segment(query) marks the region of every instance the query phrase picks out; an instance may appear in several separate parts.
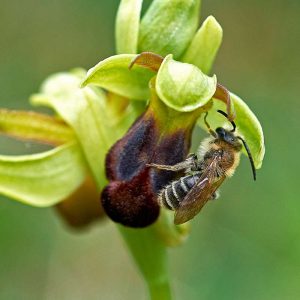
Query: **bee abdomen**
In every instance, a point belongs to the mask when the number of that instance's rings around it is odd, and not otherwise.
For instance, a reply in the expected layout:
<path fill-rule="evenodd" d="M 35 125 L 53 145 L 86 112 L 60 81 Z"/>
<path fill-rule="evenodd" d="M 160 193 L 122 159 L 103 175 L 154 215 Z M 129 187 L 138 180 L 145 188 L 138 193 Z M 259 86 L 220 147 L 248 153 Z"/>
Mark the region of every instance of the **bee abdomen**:
<path fill-rule="evenodd" d="M 192 188 L 200 177 L 200 174 L 197 174 L 193 175 L 189 175 L 181 178 L 177 181 L 173 181 L 170 185 L 166 186 L 162 191 L 159 197 L 160 204 L 167 208 L 171 210 L 175 210 L 179 207 L 181 202 Z"/>

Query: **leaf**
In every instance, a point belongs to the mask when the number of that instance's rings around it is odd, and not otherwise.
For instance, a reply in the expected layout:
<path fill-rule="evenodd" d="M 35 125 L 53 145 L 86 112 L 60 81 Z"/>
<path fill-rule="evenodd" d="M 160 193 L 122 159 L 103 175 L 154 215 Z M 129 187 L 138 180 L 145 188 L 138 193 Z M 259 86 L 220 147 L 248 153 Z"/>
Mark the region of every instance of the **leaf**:
<path fill-rule="evenodd" d="M 113 133 L 108 131 L 109 123 L 109 119 L 105 112 L 105 95 L 100 90 L 87 87 L 83 89 L 80 88 L 81 76 L 68 73 L 60 73 L 52 76 L 43 83 L 41 94 L 31 96 L 31 103 L 38 105 L 47 105 L 53 108 L 59 114 L 61 118 L 73 128 L 76 134 L 90 168 L 98 186 L 103 187 L 106 182 L 104 171 L 104 166 L 105 156 L 113 140 Z"/>
<path fill-rule="evenodd" d="M 242 136 L 246 141 L 253 157 L 254 162 L 256 169 L 262 168 L 261 167 L 265 152 L 264 137 L 263 133 L 262 128 L 258 120 L 254 114 L 242 99 L 230 92 L 231 100 L 233 101 L 236 113 L 235 122 L 237 126 L 237 134 Z M 209 123 L 212 127 L 214 129 L 220 126 L 226 126 L 228 123 L 224 117 L 217 112 L 218 108 L 225 111 L 226 108 L 225 104 L 219 101 L 214 100 L 213 108 L 209 111 L 207 119 Z M 206 128 L 203 122 L 203 118 L 197 122 L 201 127 Z M 245 150 L 242 151 L 246 154 Z"/>
<path fill-rule="evenodd" d="M 17 138 L 25 140 L 31 140 L 39 142 L 46 143 L 53 145 L 58 145 L 63 144 L 72 140 L 76 139 L 73 130 L 62 121 L 57 118 L 42 114 L 34 112 L 24 111 L 16 111 L 12 110 L 0 109 L 0 134 L 5 134 Z"/>
<path fill-rule="evenodd" d="M 213 16 L 209 16 L 203 23 L 199 30 L 198 30 L 182 58 L 183 62 L 194 64 L 196 66 L 203 72 L 207 75 L 209 73 L 213 64 L 214 60 L 222 41 L 223 33 L 222 27 L 220 25 Z"/>
<path fill-rule="evenodd" d="M 87 75 L 82 84 L 83 87 L 91 83 L 125 97 L 132 99 L 147 99 L 149 96 L 149 91 L 148 84 L 150 80 L 155 74 L 147 69 L 136 66 L 129 70 L 130 62 L 137 56 L 132 54 L 124 54 L 110 57 L 100 62 L 88 71 Z"/>
<path fill-rule="evenodd" d="M 173 54 L 175 58 L 179 58 L 182 54 L 191 40 L 198 26 L 198 18 L 200 6 L 200 0 L 154 0 L 142 19 L 140 26 L 139 43 L 139 52 L 150 51 L 165 56 L 169 54 Z"/>
<path fill-rule="evenodd" d="M 122 54 L 122 53 L 133 54 L 137 53 L 138 38 L 140 15 L 143 0 L 122 0 L 119 7 L 116 19 L 116 45 L 117 53 Z"/>
<path fill-rule="evenodd" d="M 206 104 L 211 99 L 215 92 L 217 83 L 216 76 L 209 77 L 202 73 L 200 69 L 190 64 L 178 62 L 172 59 L 172 55 L 167 55 L 158 72 L 156 82 L 156 91 L 161 100 L 168 106 L 178 111 L 185 112 L 192 111 Z"/>
<path fill-rule="evenodd" d="M 86 175 L 86 164 L 79 147 L 77 143 L 71 143 L 46 152 L 37 154 L 20 156 L 0 156 L 0 193 L 29 205 L 44 207 L 53 205 L 64 199 L 80 186 Z"/>

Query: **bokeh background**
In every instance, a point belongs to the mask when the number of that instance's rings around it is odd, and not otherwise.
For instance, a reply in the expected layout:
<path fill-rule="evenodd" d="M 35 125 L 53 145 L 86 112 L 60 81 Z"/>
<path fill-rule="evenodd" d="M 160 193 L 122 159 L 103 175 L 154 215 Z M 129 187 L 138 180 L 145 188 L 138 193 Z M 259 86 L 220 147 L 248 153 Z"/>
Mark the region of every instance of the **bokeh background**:
<path fill-rule="evenodd" d="M 300 163 L 299 106 L 300 52 L 300 2 L 295 0 L 243 0 L 202 1 L 202 19 L 210 14 L 215 16 L 224 29 L 224 41 L 216 61 L 214 70 L 220 82 L 246 100 L 260 120 L 264 128 L 267 150 L 263 167 L 258 173 L 258 181 L 253 183 L 248 162 L 244 157 L 234 177 L 223 186 L 221 200 L 207 206 L 193 222 L 191 237 L 183 246 L 170 250 L 170 268 L 177 299 L 273 299 L 300 299 L 300 201 L 298 189 Z M 47 209 L 32 208 L 0 196 L 0 300 L 83 299 L 146 299 L 146 294 L 142 279 L 135 268 L 117 231 L 110 221 L 99 223 L 84 232 L 76 233 L 68 229 L 51 208 Z M 80 66 L 88 68 L 114 53 L 114 20 L 119 0 L 106 1 L 86 0 L 18 1 L 2 0 L 0 12 L 0 107 L 19 109 L 28 109 L 28 95 L 37 91 L 42 80 L 52 73 Z M 35 151 L 35 146 L 16 142 L 0 137 L 0 149 L 2 154 L 17 154 Z M 195 145 L 202 136 L 198 131 L 195 135 Z"/>

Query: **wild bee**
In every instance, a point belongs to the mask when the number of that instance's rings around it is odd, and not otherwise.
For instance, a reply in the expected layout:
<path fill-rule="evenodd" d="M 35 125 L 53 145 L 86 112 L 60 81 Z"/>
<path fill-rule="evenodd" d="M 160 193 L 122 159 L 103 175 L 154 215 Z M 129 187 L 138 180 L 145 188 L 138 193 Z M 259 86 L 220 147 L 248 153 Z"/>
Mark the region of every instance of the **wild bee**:
<path fill-rule="evenodd" d="M 158 197 L 160 205 L 175 211 L 174 224 L 181 224 L 186 222 L 196 216 L 207 202 L 217 197 L 217 191 L 220 186 L 227 177 L 231 177 L 239 163 L 242 147 L 244 146 L 248 156 L 251 166 L 254 180 L 256 180 L 256 172 L 253 160 L 248 145 L 242 137 L 235 135 L 236 124 L 231 120 L 232 130 L 228 130 L 222 127 L 218 127 L 215 131 L 211 129 L 206 119 L 207 113 L 205 114 L 204 121 L 211 136 L 205 139 L 201 144 L 197 153 L 189 155 L 185 161 L 172 165 L 149 164 L 148 166 L 163 170 L 167 170 L 176 172 L 181 171 L 185 171 L 185 176 L 172 182 L 161 191 Z M 218 112 L 228 118 L 228 116 L 225 112 L 218 110 Z"/>

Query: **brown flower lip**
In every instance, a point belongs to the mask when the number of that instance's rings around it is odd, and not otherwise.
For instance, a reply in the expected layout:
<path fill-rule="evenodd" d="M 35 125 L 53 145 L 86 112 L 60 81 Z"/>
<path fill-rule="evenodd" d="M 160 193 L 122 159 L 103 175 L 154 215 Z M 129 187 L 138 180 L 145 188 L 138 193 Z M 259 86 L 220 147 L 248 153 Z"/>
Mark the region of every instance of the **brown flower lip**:
<path fill-rule="evenodd" d="M 146 167 L 150 163 L 159 163 L 172 165 L 184 160 L 189 151 L 192 130 L 200 111 L 195 114 L 188 113 L 184 114 L 183 118 L 185 122 L 182 121 L 182 113 L 171 111 L 155 96 L 151 100 L 150 104 L 145 112 L 135 122 L 124 137 L 115 143 L 109 152 L 106 158 L 106 175 L 110 182 L 106 188 L 102 191 L 102 205 L 108 216 L 114 221 L 130 227 L 145 227 L 150 225 L 155 222 L 159 215 L 160 208 L 157 200 L 157 196 L 160 190 L 172 180 L 175 179 L 175 173 L 169 171 L 157 170 Z"/>

